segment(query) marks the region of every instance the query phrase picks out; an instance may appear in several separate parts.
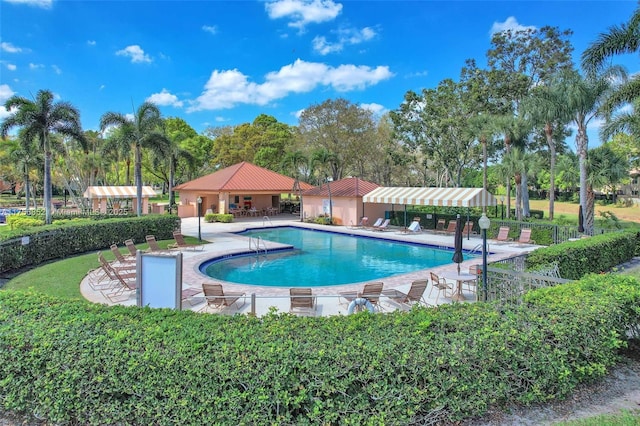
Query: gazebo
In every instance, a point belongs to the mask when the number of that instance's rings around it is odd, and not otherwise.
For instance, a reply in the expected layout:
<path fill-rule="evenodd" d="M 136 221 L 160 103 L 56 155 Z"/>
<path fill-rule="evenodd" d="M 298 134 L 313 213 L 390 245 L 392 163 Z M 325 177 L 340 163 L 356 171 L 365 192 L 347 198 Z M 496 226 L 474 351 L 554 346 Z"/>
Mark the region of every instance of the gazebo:
<path fill-rule="evenodd" d="M 107 213 L 107 207 L 108 200 L 119 200 L 113 203 L 117 205 L 121 199 L 131 199 L 133 204 L 132 208 L 133 212 L 137 210 L 137 186 L 89 186 L 82 196 L 85 198 L 91 200 L 92 208 L 103 213 Z M 142 213 L 147 214 L 149 210 L 148 203 L 149 198 L 157 195 L 151 186 L 142 186 Z"/>
<path fill-rule="evenodd" d="M 298 189 L 304 191 L 313 187 L 305 182 L 299 182 L 292 178 L 246 162 L 242 162 L 177 186 L 174 189 L 180 193 L 180 203 L 177 214 L 181 217 L 193 217 L 198 216 L 198 197 L 201 201 L 202 214 L 208 211 L 220 213 L 228 213 L 239 210 L 260 212 L 279 211 L 281 194 L 286 193 L 295 193 Z"/>

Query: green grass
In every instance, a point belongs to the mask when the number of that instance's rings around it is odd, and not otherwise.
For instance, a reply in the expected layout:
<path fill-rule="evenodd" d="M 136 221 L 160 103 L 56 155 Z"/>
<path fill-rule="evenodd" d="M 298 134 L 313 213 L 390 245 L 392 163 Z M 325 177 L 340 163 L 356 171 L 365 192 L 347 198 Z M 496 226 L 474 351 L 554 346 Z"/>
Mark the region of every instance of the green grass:
<path fill-rule="evenodd" d="M 576 420 L 572 421 L 555 423 L 556 426 L 635 426 L 640 425 L 640 411 L 636 410 L 632 411 L 623 411 L 618 414 L 596 416 L 585 419 Z"/>
<path fill-rule="evenodd" d="M 49 263 L 27 271 L 17 276 L 6 283 L 3 289 L 22 290 L 31 290 L 53 296 L 70 299 L 83 299 L 79 287 L 82 280 L 87 273 L 99 266 L 97 251 Z M 111 261 L 115 258 L 108 247 L 101 251 L 107 261 Z M 198 244 L 198 238 L 184 236 L 187 244 Z M 164 249 L 171 243 L 176 241 L 170 240 L 158 241 L 159 246 Z M 148 248 L 146 242 L 135 246 L 143 251 Z M 127 248 L 123 247 L 119 250 L 124 254 L 128 254 Z"/>

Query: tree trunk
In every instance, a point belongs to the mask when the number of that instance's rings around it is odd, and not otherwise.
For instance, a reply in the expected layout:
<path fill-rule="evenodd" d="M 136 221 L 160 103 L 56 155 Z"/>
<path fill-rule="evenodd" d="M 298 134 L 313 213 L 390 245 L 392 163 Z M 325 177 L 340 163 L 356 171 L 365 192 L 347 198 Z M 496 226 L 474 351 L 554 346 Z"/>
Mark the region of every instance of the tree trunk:
<path fill-rule="evenodd" d="M 127 186 L 131 185 L 130 166 L 130 164 L 131 162 L 129 158 L 126 161 L 126 176 L 125 183 Z"/>
<path fill-rule="evenodd" d="M 49 148 L 45 148 L 44 171 L 44 196 L 45 218 L 45 224 L 52 224 L 52 193 L 51 170 L 52 153 Z M 46 146 L 48 146 L 48 142 L 45 142 Z"/>
<path fill-rule="evenodd" d="M 24 177 L 25 187 L 25 196 L 26 208 L 26 212 L 27 216 L 29 214 L 30 202 L 29 181 L 29 177 L 28 170 L 25 165 L 25 173 Z"/>
<path fill-rule="evenodd" d="M 136 143 L 135 152 L 135 169 L 136 193 L 136 202 L 137 200 L 136 213 L 139 218 L 142 214 L 142 183 L 141 160 L 141 147 L 139 143 Z"/>
<path fill-rule="evenodd" d="M 175 195 L 173 189 L 174 185 L 175 171 L 175 159 L 171 157 L 170 161 L 170 165 L 169 188 L 168 190 L 169 194 L 169 214 L 172 214 L 172 207 L 175 203 Z"/>
<path fill-rule="evenodd" d="M 551 123 L 546 123 L 544 129 L 550 153 L 550 179 L 549 202 L 549 220 L 553 221 L 554 217 L 555 188 L 555 172 L 556 154 L 555 143 L 553 139 L 553 132 Z"/>
<path fill-rule="evenodd" d="M 515 183 L 516 197 L 515 204 L 516 218 L 518 221 L 522 220 L 522 211 L 521 207 L 522 201 L 521 188 L 522 178 L 522 174 L 518 173 L 515 176 Z"/>
<path fill-rule="evenodd" d="M 587 210 L 582 210 L 585 212 L 584 223 L 585 232 L 583 232 L 587 235 L 594 235 L 594 227 L 595 201 L 595 194 L 590 184 L 587 189 L 587 196 L 586 200 Z"/>
<path fill-rule="evenodd" d="M 531 217 L 530 210 L 529 200 L 528 185 L 528 180 L 527 175 L 525 172 L 522 176 L 521 182 L 522 206 L 522 213 L 525 218 Z"/>
<path fill-rule="evenodd" d="M 587 220 L 589 213 L 587 201 L 587 191 L 588 166 L 587 161 L 588 137 L 586 133 L 586 127 L 582 125 L 578 125 L 578 129 L 576 137 L 576 148 L 579 159 L 580 179 L 580 203 L 582 206 L 585 213 L 585 220 L 584 224 L 585 228 L 585 232 L 588 236 L 593 234 L 593 211 L 591 211 L 591 221 Z M 575 122 L 580 123 L 585 121 L 579 119 Z"/>

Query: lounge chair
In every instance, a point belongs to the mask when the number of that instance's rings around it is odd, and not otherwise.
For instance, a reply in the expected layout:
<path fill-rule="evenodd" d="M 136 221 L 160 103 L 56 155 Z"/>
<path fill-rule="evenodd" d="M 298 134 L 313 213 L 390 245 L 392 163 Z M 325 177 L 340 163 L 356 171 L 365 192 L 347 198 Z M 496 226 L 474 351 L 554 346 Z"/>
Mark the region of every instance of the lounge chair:
<path fill-rule="evenodd" d="M 422 231 L 422 229 L 418 221 L 413 221 L 406 229 L 401 232 L 405 234 L 418 233 Z"/>
<path fill-rule="evenodd" d="M 507 242 L 512 241 L 512 238 L 509 238 L 510 227 L 506 226 L 504 227 L 500 227 L 499 230 L 498 234 L 495 239 L 496 241 L 501 242 Z"/>
<path fill-rule="evenodd" d="M 439 219 L 436 225 L 435 230 L 436 231 L 444 231 L 445 229 L 445 223 L 446 223 L 445 219 Z"/>
<path fill-rule="evenodd" d="M 113 243 L 110 247 L 111 251 L 113 254 L 116 260 L 118 265 L 123 266 L 130 266 L 131 268 L 132 264 L 135 267 L 136 260 L 129 255 L 125 257 L 120 251 L 117 245 Z"/>
<path fill-rule="evenodd" d="M 200 309 L 200 311 L 211 308 L 219 311 L 223 309 L 231 307 L 242 298 L 243 300 L 242 305 L 238 304 L 237 309 L 240 309 L 246 302 L 246 294 L 242 292 L 225 292 L 221 284 L 214 283 L 210 284 L 204 282 L 202 286 L 206 303 L 204 307 Z"/>
<path fill-rule="evenodd" d="M 365 227 L 369 226 L 368 221 L 368 217 L 364 216 L 363 216 L 358 224 L 356 225 L 351 226 L 351 228 L 358 228 Z"/>
<path fill-rule="evenodd" d="M 456 220 L 454 219 L 452 220 L 450 220 L 446 229 L 445 228 L 445 232 L 450 233 L 455 233 L 456 231 L 456 225 L 457 227 Z"/>
<path fill-rule="evenodd" d="M 187 244 L 184 238 L 180 231 L 174 231 L 173 236 L 175 240 L 175 243 L 172 243 L 167 246 L 168 249 L 189 250 L 194 250 L 192 251 L 201 250 L 205 247 L 201 244 Z"/>
<path fill-rule="evenodd" d="M 189 302 L 190 306 L 194 304 L 191 302 L 191 298 L 197 294 L 201 293 L 204 291 L 202 289 L 187 287 L 189 288 L 182 289 L 181 294 L 181 300 L 185 300 Z"/>
<path fill-rule="evenodd" d="M 535 241 L 531 239 L 531 235 L 532 229 L 530 228 L 522 228 L 521 231 L 520 236 L 517 242 L 521 244 L 535 244 Z"/>
<path fill-rule="evenodd" d="M 379 310 L 380 308 L 379 303 L 379 299 L 383 289 L 383 282 L 374 282 L 365 284 L 361 292 L 340 292 L 340 297 L 344 299 L 348 305 L 353 301 L 358 298 L 365 298 L 373 305 L 374 309 Z"/>
<path fill-rule="evenodd" d="M 290 288 L 290 308 L 289 312 L 300 312 L 315 315 L 316 309 L 317 308 L 316 301 L 316 297 L 312 295 L 312 288 Z"/>
<path fill-rule="evenodd" d="M 424 305 L 428 305 L 424 299 L 423 295 L 428 285 L 428 280 L 417 280 L 412 282 L 409 292 L 405 293 L 395 289 L 383 291 L 382 294 L 386 296 L 394 302 L 400 305 L 404 309 L 410 309 L 413 305 L 423 303 Z"/>
<path fill-rule="evenodd" d="M 373 230 L 378 231 L 382 231 L 387 230 L 390 223 L 390 219 L 385 219 L 379 226 L 375 226 L 374 225 Z"/>
<path fill-rule="evenodd" d="M 462 235 L 465 236 L 470 234 L 474 234 L 473 228 L 474 224 L 473 221 L 467 221 L 464 226 L 462 231 Z"/>
<path fill-rule="evenodd" d="M 432 282 L 432 287 L 430 291 L 429 298 L 434 289 L 438 290 L 435 303 L 437 304 L 439 299 L 440 293 L 443 293 L 446 298 L 453 294 L 454 289 L 452 285 L 448 284 L 444 278 L 441 278 L 436 274 L 431 271 L 430 275 Z"/>
<path fill-rule="evenodd" d="M 384 219 L 382 218 L 378 218 L 370 228 L 374 228 L 378 227 L 383 223 Z"/>
<path fill-rule="evenodd" d="M 136 274 L 133 270 L 129 269 L 115 268 L 99 253 L 98 257 L 102 268 L 106 275 L 109 277 L 111 285 L 107 288 L 101 290 L 102 294 L 108 299 L 113 302 L 117 302 L 117 297 L 127 293 L 135 292 L 137 284 L 136 281 Z"/>
<path fill-rule="evenodd" d="M 128 239 L 124 241 L 124 243 L 129 252 L 131 256 L 136 257 L 137 255 L 137 249 L 132 239 Z"/>
<path fill-rule="evenodd" d="M 170 250 L 165 250 L 160 248 L 154 235 L 147 235 L 145 238 L 149 246 L 149 248 L 144 252 L 159 253 L 166 253 Z"/>

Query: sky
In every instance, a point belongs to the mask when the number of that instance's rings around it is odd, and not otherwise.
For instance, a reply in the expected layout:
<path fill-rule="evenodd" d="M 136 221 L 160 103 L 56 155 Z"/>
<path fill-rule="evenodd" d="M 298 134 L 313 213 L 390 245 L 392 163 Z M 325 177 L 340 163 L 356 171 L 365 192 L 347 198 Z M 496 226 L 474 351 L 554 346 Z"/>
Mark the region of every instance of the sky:
<path fill-rule="evenodd" d="M 636 0 L 573 1 L 400 1 L 279 0 L 269 1 L 135 1 L 0 0 L 0 104 L 14 94 L 32 99 L 40 89 L 52 90 L 57 100 L 69 102 L 79 109 L 84 130 L 98 130 L 101 115 L 108 111 L 130 114 L 145 100 L 158 104 L 164 117 L 181 117 L 199 133 L 207 128 L 252 122 L 260 113 L 274 116 L 278 121 L 297 126 L 300 111 L 329 99 L 343 98 L 379 114 L 398 108 L 406 91 L 434 88 L 445 78 L 457 80 L 466 59 L 473 58 L 484 68 L 492 34 L 506 29 L 540 28 L 547 25 L 573 30 L 574 62 L 578 65 L 581 52 L 610 26 L 625 23 L 639 4 Z M 624 55 L 615 59 L 632 73 L 640 71 L 638 55 Z M 0 105 L 0 121 L 10 113 Z"/>

